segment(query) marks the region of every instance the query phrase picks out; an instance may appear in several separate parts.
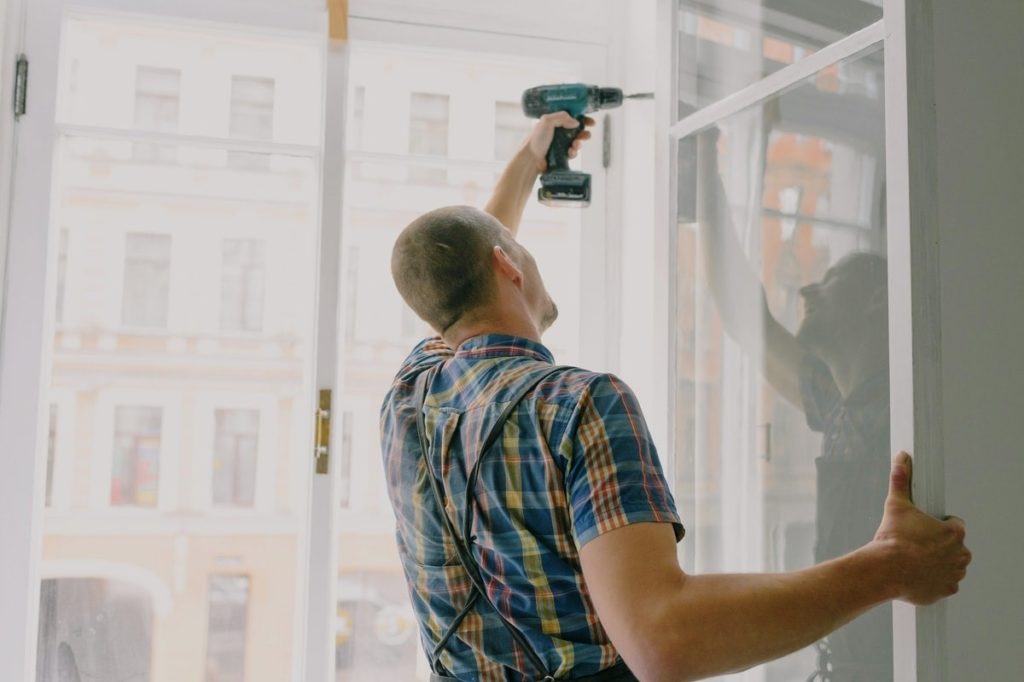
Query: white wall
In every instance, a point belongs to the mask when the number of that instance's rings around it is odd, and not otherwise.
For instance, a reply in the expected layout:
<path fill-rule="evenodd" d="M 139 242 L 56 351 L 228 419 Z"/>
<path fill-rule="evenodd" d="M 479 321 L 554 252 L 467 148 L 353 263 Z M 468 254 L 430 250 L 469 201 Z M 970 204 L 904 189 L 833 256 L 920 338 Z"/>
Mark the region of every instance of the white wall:
<path fill-rule="evenodd" d="M 934 0 L 934 54 L 937 131 L 937 198 L 941 323 L 943 429 L 946 483 L 946 509 L 967 519 L 968 545 L 976 556 L 961 593 L 947 603 L 947 680 L 1019 680 L 1024 669 L 1024 589 L 1020 584 L 1024 558 L 1024 365 L 1021 354 L 1024 343 L 1024 130 L 1024 4 L 1018 0 L 993 0 L 982 4 L 950 0 Z"/>

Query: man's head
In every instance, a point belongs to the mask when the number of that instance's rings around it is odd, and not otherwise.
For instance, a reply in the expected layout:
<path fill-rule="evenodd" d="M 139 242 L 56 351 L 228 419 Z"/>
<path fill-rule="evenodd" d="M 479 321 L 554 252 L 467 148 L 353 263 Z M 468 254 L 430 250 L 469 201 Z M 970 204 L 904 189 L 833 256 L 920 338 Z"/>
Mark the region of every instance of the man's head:
<path fill-rule="evenodd" d="M 796 337 L 812 351 L 827 360 L 848 360 L 851 353 L 859 352 L 866 348 L 886 347 L 888 331 L 887 261 L 883 256 L 867 253 L 854 253 L 843 258 L 830 268 L 822 281 L 802 288 L 800 293 L 804 300 L 805 313 Z"/>
<path fill-rule="evenodd" d="M 446 337 L 455 328 L 467 329 L 478 324 L 502 325 L 511 321 L 509 332 L 513 333 L 520 329 L 523 322 L 533 325 L 538 334 L 547 329 L 557 318 L 557 308 L 547 293 L 534 260 L 527 250 L 515 241 L 505 227 L 491 215 L 469 206 L 453 206 L 435 210 L 421 216 L 408 225 L 399 236 L 393 248 L 391 266 L 395 284 L 406 303 L 436 331 Z"/>

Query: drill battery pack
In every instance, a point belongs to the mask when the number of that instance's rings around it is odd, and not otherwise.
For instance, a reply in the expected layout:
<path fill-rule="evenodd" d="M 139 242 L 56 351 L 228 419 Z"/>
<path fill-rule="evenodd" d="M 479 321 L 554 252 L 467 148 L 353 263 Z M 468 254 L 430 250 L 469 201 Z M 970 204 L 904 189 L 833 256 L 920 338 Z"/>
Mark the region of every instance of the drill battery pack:
<path fill-rule="evenodd" d="M 551 206 L 561 206 L 568 205 L 583 207 L 589 205 L 591 198 L 591 176 L 587 174 L 569 170 L 548 172 L 541 177 L 541 186 L 538 190 L 538 200 L 543 204 Z"/>

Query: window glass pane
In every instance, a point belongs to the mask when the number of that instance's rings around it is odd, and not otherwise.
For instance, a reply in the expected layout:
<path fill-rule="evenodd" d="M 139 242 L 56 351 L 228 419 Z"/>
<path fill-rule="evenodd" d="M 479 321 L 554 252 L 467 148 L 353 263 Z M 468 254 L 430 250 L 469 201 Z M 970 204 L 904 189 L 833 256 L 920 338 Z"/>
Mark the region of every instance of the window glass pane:
<path fill-rule="evenodd" d="M 277 682 L 290 679 L 305 642 L 296 637 L 305 585 L 301 579 L 312 466 L 305 454 L 311 438 L 313 341 L 320 206 L 319 148 L 277 142 L 319 144 L 322 108 L 323 36 L 145 19 L 69 15 L 62 30 L 53 230 L 68 229 L 64 321 L 53 329 L 50 402 L 59 405 L 53 504 L 44 517 L 41 573 L 99 580 L 108 586 L 82 598 L 91 609 L 124 581 L 143 590 L 152 622 L 142 628 L 131 611 L 106 610 L 105 635 L 42 639 L 38 655 L 44 669 L 70 657 L 79 662 L 82 680 L 235 680 Z M 162 164 L 138 158 L 135 145 L 154 141 L 135 123 L 137 97 L 169 97 L 177 87 L 178 128 L 161 132 L 159 143 L 173 151 Z M 261 140 L 259 171 L 230 163 L 232 101 L 243 133 L 255 137 L 273 112 L 272 139 Z M 72 634 L 86 629 L 90 611 L 70 624 Z M 105 128 L 94 134 L 65 123 Z"/>
<path fill-rule="evenodd" d="M 254 503 L 260 428 L 260 415 L 258 410 L 216 410 L 212 491 L 214 504 L 230 506 L 250 506 Z"/>
<path fill-rule="evenodd" d="M 124 325 L 163 328 L 167 326 L 170 283 L 171 236 L 130 233 L 126 235 L 122 313 Z"/>
<path fill-rule="evenodd" d="M 882 0 L 817 0 L 813 2 L 768 0 L 754 0 L 750 2 L 708 2 L 701 0 L 677 0 L 678 24 L 678 81 L 681 118 L 695 109 L 725 97 L 796 61 L 868 26 L 882 18 Z M 828 68 L 819 77 L 843 82 L 843 76 Z"/>
<path fill-rule="evenodd" d="M 157 503 L 162 424 L 162 412 L 160 408 L 117 406 L 115 410 L 115 424 L 113 466 L 111 485 L 111 505 L 131 505 L 151 507 Z"/>
<path fill-rule="evenodd" d="M 229 135 L 234 138 L 257 140 L 273 140 L 275 84 L 273 79 L 242 76 L 232 76 Z M 228 158 L 229 164 L 235 167 L 257 170 L 265 170 L 267 166 L 267 155 L 244 152 L 231 152 Z"/>
<path fill-rule="evenodd" d="M 495 102 L 495 125 L 494 158 L 500 161 L 511 159 L 531 129 L 533 121 L 524 116 L 521 102 Z"/>
<path fill-rule="evenodd" d="M 139 66 L 136 69 L 134 127 L 141 130 L 164 133 L 176 133 L 179 128 L 181 75 L 180 70 Z M 133 150 L 135 158 L 140 161 L 163 162 L 174 162 L 174 148 L 171 146 L 140 142 L 135 144 Z"/>
<path fill-rule="evenodd" d="M 47 449 L 46 477 L 45 490 L 45 506 L 51 506 L 53 497 L 53 486 L 54 468 L 56 463 L 58 430 L 59 426 L 59 410 L 57 404 L 50 404 L 49 410 Z"/>
<path fill-rule="evenodd" d="M 262 330 L 263 318 L 265 275 L 265 265 L 264 242 L 257 240 L 227 239 L 223 242 L 222 251 L 221 304 L 220 316 L 221 328 L 226 331 L 238 331 L 257 332 Z"/>
<path fill-rule="evenodd" d="M 336 644 L 336 681 L 357 682 L 370 679 L 426 680 L 428 673 L 394 540 L 394 516 L 388 502 L 380 454 L 378 409 L 403 359 L 422 338 L 433 335 L 401 300 L 390 276 L 391 247 L 401 230 L 423 212 L 451 204 L 486 205 L 498 173 L 510 157 L 495 159 L 495 102 L 517 102 L 525 89 L 539 82 L 577 82 L 581 75 L 575 67 L 559 63 L 538 63 L 535 59 L 491 55 L 484 61 L 475 53 L 352 44 L 349 87 L 363 94 L 348 116 L 361 116 L 361 134 L 348 137 L 342 277 L 345 343 L 341 361 L 341 391 L 335 409 L 342 413 L 338 539 L 339 562 Z M 534 255 L 547 287 L 563 314 L 544 339 L 560 363 L 579 363 L 580 212 L 549 209 L 530 198 L 518 238 Z M 394 134 L 393 112 L 416 108 L 416 143 Z M 444 181 L 425 185 L 412 170 L 442 170 Z M 523 136 L 531 123 L 518 109 L 503 111 L 510 129 L 518 116 Z M 429 166 L 418 161 L 421 155 L 436 156 L 437 165 Z M 448 126 L 459 117 L 468 124 Z M 348 131 L 356 126 L 350 117 Z"/>
<path fill-rule="evenodd" d="M 676 441 L 677 500 L 691 530 L 682 548 L 685 569 L 692 571 L 789 571 L 839 556 L 871 540 L 881 518 L 890 463 L 884 148 L 884 110 L 881 87 L 838 87 L 827 71 L 719 123 L 720 137 L 679 141 Z M 843 673 L 829 679 L 891 680 L 891 608 L 885 605 L 861 617 L 814 647 L 767 665 L 755 674 L 767 681 L 805 680 L 822 665 Z M 836 67 L 867 82 L 882 83 L 882 52 L 872 50 Z"/>
<path fill-rule="evenodd" d="M 67 272 L 67 263 L 69 243 L 69 229 L 61 229 L 59 238 L 57 270 L 57 292 L 56 301 L 55 320 L 58 324 L 64 322 L 65 303 Z"/>
<path fill-rule="evenodd" d="M 449 119 L 449 97 L 446 95 L 411 93 L 409 150 L 410 154 L 443 157 L 448 155 Z M 415 166 L 410 169 L 410 181 L 428 184 L 446 183 L 447 175 L 444 167 L 429 167 Z"/>
<path fill-rule="evenodd" d="M 341 444 L 338 462 L 339 477 L 338 486 L 338 497 L 341 508 L 348 508 L 351 499 L 352 479 L 353 433 L 355 426 L 353 413 L 347 410 L 342 413 L 341 430 Z"/>
<path fill-rule="evenodd" d="M 205 673 L 205 682 L 245 682 L 246 631 L 249 596 L 249 577 L 242 576 L 214 575 L 209 578 L 209 589 L 207 643 Z"/>

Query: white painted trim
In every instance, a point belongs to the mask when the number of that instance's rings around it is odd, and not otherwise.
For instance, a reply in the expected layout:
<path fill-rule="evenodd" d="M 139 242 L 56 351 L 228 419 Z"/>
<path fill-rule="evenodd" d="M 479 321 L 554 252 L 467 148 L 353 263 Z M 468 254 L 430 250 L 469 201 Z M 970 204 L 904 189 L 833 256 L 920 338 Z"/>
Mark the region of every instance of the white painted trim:
<path fill-rule="evenodd" d="M 14 74 L 16 60 L 23 47 L 23 34 L 26 0 L 8 0 L 0 13 L 0 42 L 3 48 L 0 58 L 0 332 L 2 332 L 7 246 L 10 214 L 12 205 L 13 183 L 13 174 L 16 155 L 16 140 L 13 107 Z"/>
<path fill-rule="evenodd" d="M 675 0 L 658 0 L 658 71 L 656 85 L 656 141 L 655 145 L 656 217 L 654 272 L 655 282 L 663 284 L 655 288 L 655 307 L 656 315 L 652 352 L 665 363 L 665 372 L 655 372 L 655 411 L 650 420 L 653 437 L 660 450 L 663 468 L 673 490 L 676 477 L 676 445 L 675 440 L 677 364 L 677 248 L 675 139 L 669 133 L 677 115 L 677 56 L 678 14 Z M 684 519 L 684 524 L 692 524 L 694 519 Z"/>
<path fill-rule="evenodd" d="M 18 183 L 12 198 L 7 245 L 3 318 L 0 340 L 0 443 L 3 449 L 4 475 L 0 477 L 0 554 L 18 559 L 0 561 L 0 656 L 0 680 L 25 680 L 34 677 L 39 597 L 38 569 L 41 546 L 42 493 L 45 473 L 36 454 L 45 432 L 41 417 L 46 400 L 44 386 L 49 386 L 49 368 L 43 360 L 49 357 L 52 335 L 48 312 L 56 275 L 46 267 L 56 241 L 49 238 L 49 230 L 39 228 L 50 224 L 52 166 L 60 26 L 60 8 L 53 2 L 37 0 L 27 5 L 23 50 L 31 56 L 27 114 L 17 124 L 16 136 L 17 154 L 13 171 Z"/>
<path fill-rule="evenodd" d="M 471 51 L 480 54 L 480 59 L 488 59 L 490 55 L 513 55 L 517 60 L 530 59 L 537 60 L 538 64 L 555 60 L 566 63 L 595 64 L 603 69 L 606 50 L 603 45 L 589 44 L 574 45 L 568 50 L 564 42 L 542 38 L 514 35 L 483 33 L 466 29 L 391 22 L 351 16 L 349 25 L 351 42 L 360 44 L 360 49 L 366 49 L 376 43 L 381 45 L 400 44 L 407 50 L 411 47 L 420 47 L 433 51 Z"/>
<path fill-rule="evenodd" d="M 384 152 L 358 151 L 348 153 L 348 161 L 353 162 L 366 162 L 387 163 L 449 169 L 500 171 L 504 168 L 506 162 L 491 160 L 455 158 L 450 156 L 436 156 L 408 153 L 404 154 Z"/>
<path fill-rule="evenodd" d="M 941 382 L 942 378 L 937 199 L 937 130 L 934 82 L 932 8 L 930 0 L 885 0 L 884 11 L 888 30 L 885 48 L 886 152 L 890 353 L 891 449 L 908 449 L 915 457 L 913 488 L 915 502 L 929 513 L 944 514 L 945 496 Z M 894 668 L 896 682 L 945 682 L 947 672 L 945 664 L 945 608 L 943 604 L 921 609 L 899 601 L 893 606 Z"/>
<path fill-rule="evenodd" d="M 302 437 L 298 460 L 304 463 L 297 477 L 304 489 L 311 491 L 305 526 L 309 532 L 300 536 L 301 554 L 308 563 L 305 571 L 297 571 L 296 593 L 301 601 L 296 612 L 296 629 L 305 645 L 305 653 L 294 661 L 293 679 L 320 682 L 334 676 L 334 627 L 336 595 L 337 537 L 335 530 L 338 471 L 337 460 L 341 445 L 340 421 L 337 417 L 342 392 L 340 359 L 344 342 L 341 303 L 342 232 L 349 61 L 348 45 L 331 43 L 326 49 L 324 60 L 324 87 L 321 177 L 316 317 L 315 378 L 306 421 L 299 415 L 298 422 Z M 314 473 L 312 426 L 320 389 L 332 389 L 332 431 L 329 446 L 330 451 L 329 474 L 320 476 Z"/>
<path fill-rule="evenodd" d="M 606 46 L 615 27 L 611 21 L 613 0 L 560 0 L 554 3 L 543 0 L 521 0 L 515 3 L 481 3 L 477 0 L 437 0 L 427 3 L 416 0 L 351 0 L 349 7 L 351 38 L 353 21 L 372 21 L 396 27 L 404 25 L 437 28 L 447 28 L 473 32 L 488 37 L 527 37 L 545 40 L 559 47 L 564 55 L 567 43 L 574 52 L 578 47 L 591 45 Z"/>
<path fill-rule="evenodd" d="M 99 140 L 123 140 L 170 145 L 177 147 L 211 148 L 221 150 L 245 152 L 272 155 L 282 155 L 318 159 L 321 150 L 317 146 L 253 140 L 142 131 L 72 124 L 58 124 L 57 131 L 63 137 L 75 137 Z"/>
<path fill-rule="evenodd" d="M 147 18 L 158 23 L 163 19 L 179 20 L 187 23 L 226 23 L 232 31 L 244 30 L 246 26 L 259 27 L 262 34 L 266 28 L 279 32 L 297 32 L 325 35 L 327 28 L 326 4 L 322 10 L 299 6 L 295 3 L 275 2 L 271 0 L 217 0 L 213 2 L 206 0 L 59 0 L 71 16 L 94 16 L 98 14 L 129 15 L 133 21 Z"/>
<path fill-rule="evenodd" d="M 831 65 L 855 55 L 885 38 L 885 27 L 881 20 L 784 68 L 716 102 L 698 110 L 674 124 L 669 132 L 674 140 L 684 138 L 701 129 L 750 107 L 810 77 Z"/>

